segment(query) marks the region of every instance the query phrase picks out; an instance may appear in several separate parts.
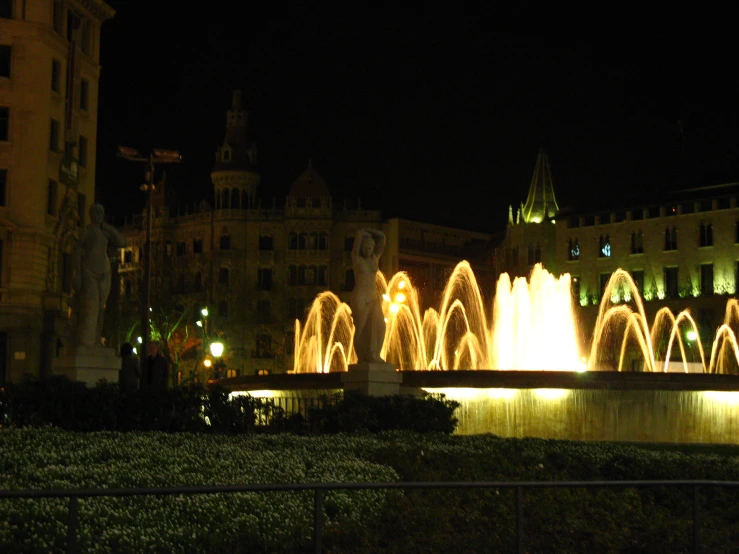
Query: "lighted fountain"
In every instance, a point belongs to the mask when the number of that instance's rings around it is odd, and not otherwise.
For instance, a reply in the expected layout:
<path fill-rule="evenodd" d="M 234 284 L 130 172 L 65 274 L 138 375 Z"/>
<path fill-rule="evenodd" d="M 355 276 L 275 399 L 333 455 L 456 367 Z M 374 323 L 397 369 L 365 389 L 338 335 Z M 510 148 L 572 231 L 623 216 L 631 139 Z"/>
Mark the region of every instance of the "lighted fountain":
<path fill-rule="evenodd" d="M 532 436 L 555 439 L 739 443 L 739 350 L 734 330 L 739 322 L 739 302 L 733 298 L 727 301 L 723 324 L 718 329 L 708 351 L 700 341 L 696 323 L 688 310 L 675 314 L 666 308 L 659 309 L 650 324 L 636 285 L 627 272 L 618 269 L 612 276 L 603 295 L 588 349 L 575 323 L 569 274 L 556 278 L 538 264 L 528 279 L 500 276 L 494 299 L 487 305 L 468 262 L 457 265 L 444 290 L 439 308 L 422 310 L 411 278 L 401 271 L 388 281 L 378 272 L 376 285 L 383 297 L 387 331 L 381 356 L 396 365 L 402 377 L 402 393 L 440 392 L 460 402 L 458 434 L 492 433 L 510 437 Z M 353 328 L 350 308 L 335 295 L 329 292 L 318 295 L 303 325 L 296 321 L 295 365 L 292 374 L 234 379 L 235 388 L 257 396 L 270 396 L 287 409 L 342 389 L 341 377 L 355 358 L 351 347 Z"/>
<path fill-rule="evenodd" d="M 440 308 L 422 310 L 413 282 L 405 272 L 398 272 L 388 282 L 378 271 L 376 285 L 384 300 L 384 310 L 388 324 L 382 356 L 402 370 L 551 370 L 580 371 L 602 369 L 601 358 L 606 341 L 621 333 L 617 370 L 622 372 L 627 355 L 636 351 L 642 360 L 642 370 L 652 372 L 682 370 L 689 373 L 689 363 L 682 331 L 686 328 L 697 334 L 697 326 L 688 309 L 675 315 L 667 308 L 660 309 L 650 327 L 638 288 L 629 274 L 622 270 L 614 272 L 604 292 L 592 338 L 589 356 L 584 357 L 576 324 L 568 274 L 556 278 L 537 263 L 529 277 L 511 280 L 506 273 L 499 278 L 493 303 L 487 307 L 468 262 L 460 262 L 452 273 L 443 292 Z M 351 348 L 353 329 L 350 309 L 332 292 L 323 292 L 313 302 L 304 326 L 296 320 L 294 373 L 344 371 L 355 359 Z M 690 363 L 693 368 L 697 365 L 703 373 L 729 373 L 739 355 L 736 337 L 731 327 L 739 318 L 739 304 L 732 298 L 727 304 L 725 322 L 718 330 L 707 361 L 702 343 L 697 339 L 698 360 Z M 681 364 L 670 363 L 674 348 L 679 351 Z M 667 344 L 662 352 L 654 347 L 659 343 Z M 629 303 L 613 302 L 620 298 L 629 299 Z"/>

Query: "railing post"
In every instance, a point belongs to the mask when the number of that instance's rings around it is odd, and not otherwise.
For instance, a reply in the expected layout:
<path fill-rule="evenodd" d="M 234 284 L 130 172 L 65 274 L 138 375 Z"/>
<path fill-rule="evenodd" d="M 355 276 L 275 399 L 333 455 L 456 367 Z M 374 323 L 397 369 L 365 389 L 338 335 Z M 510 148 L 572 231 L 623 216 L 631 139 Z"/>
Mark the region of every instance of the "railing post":
<path fill-rule="evenodd" d="M 696 554 L 700 552 L 700 517 L 699 494 L 699 486 L 695 485 L 693 488 L 693 550 Z"/>
<path fill-rule="evenodd" d="M 77 554 L 79 551 L 79 546 L 77 542 L 78 507 L 78 498 L 75 496 L 70 496 L 68 518 L 67 549 L 67 554 Z"/>
<path fill-rule="evenodd" d="M 314 553 L 319 554 L 322 552 L 322 540 L 323 514 L 323 507 L 322 490 L 317 488 L 316 488 L 314 492 Z"/>
<path fill-rule="evenodd" d="M 517 551 L 519 554 L 523 554 L 524 551 L 523 546 L 523 512 L 522 489 L 521 485 L 520 486 L 515 487 L 515 498 L 516 520 L 516 535 Z"/>

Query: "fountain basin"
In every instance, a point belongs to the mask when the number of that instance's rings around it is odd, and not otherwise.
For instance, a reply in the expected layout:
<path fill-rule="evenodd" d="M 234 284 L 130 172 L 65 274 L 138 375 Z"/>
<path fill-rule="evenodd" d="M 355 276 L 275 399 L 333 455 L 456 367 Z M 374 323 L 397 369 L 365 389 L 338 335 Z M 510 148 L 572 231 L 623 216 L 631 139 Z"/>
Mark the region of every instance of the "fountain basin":
<path fill-rule="evenodd" d="M 457 371 L 402 371 L 401 393 L 411 394 L 423 391 L 442 394 L 459 402 L 457 434 L 466 435 L 488 433 L 506 437 L 607 441 L 739 444 L 739 376 L 722 374 L 714 375 L 683 373 L 589 372 L 535 371 L 461 370 Z M 342 390 L 341 372 L 321 374 L 272 375 L 239 377 L 225 383 L 234 390 L 272 399 L 290 413 L 315 404 L 321 396 Z"/>

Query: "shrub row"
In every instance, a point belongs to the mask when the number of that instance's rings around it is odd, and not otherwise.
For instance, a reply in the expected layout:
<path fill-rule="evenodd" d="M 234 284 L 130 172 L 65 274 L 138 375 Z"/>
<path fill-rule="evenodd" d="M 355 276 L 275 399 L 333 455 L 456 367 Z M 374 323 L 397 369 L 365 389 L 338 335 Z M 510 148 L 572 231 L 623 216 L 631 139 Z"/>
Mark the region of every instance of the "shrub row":
<path fill-rule="evenodd" d="M 421 398 L 401 396 L 379 398 L 350 394 L 322 398 L 319 407 L 310 409 L 305 417 L 299 414 L 288 414 L 272 400 L 242 395 L 232 395 L 230 390 L 219 384 L 205 386 L 196 383 L 160 391 L 140 391 L 130 394 L 123 393 L 117 385 L 103 382 L 91 387 L 61 376 L 55 376 L 44 380 L 28 379 L 16 384 L 7 384 L 0 394 L 0 425 L 7 427 L 36 427 L 51 426 L 73 431 L 146 431 L 244 433 L 260 432 L 327 433 L 352 432 L 364 430 L 371 432 L 394 430 L 452 433 L 458 423 L 453 413 L 459 404 L 436 394 Z"/>

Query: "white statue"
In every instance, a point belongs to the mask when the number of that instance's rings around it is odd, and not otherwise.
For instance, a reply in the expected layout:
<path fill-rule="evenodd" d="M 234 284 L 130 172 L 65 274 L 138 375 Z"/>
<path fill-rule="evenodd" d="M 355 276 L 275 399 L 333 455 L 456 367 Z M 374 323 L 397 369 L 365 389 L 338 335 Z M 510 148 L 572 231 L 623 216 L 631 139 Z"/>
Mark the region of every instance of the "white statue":
<path fill-rule="evenodd" d="M 352 253 L 352 259 L 355 278 L 355 285 L 350 298 L 350 306 L 355 330 L 353 344 L 359 363 L 385 363 L 380 356 L 386 329 L 381 298 L 376 287 L 376 275 L 378 271 L 378 261 L 383 251 L 386 239 L 384 234 L 380 230 L 361 229 L 356 233 Z"/>
<path fill-rule="evenodd" d="M 104 222 L 104 207 L 99 204 L 94 204 L 89 211 L 91 223 L 85 228 L 79 239 L 74 253 L 75 273 L 72 285 L 74 292 L 73 315 L 73 333 L 72 342 L 77 345 L 89 346 L 102 345 L 101 338 L 104 319 L 105 305 L 110 291 L 111 281 L 111 267 L 107 249 L 112 247 L 119 248 L 126 246 L 126 238 L 112 226 Z"/>

